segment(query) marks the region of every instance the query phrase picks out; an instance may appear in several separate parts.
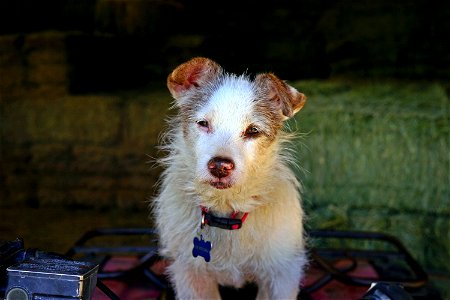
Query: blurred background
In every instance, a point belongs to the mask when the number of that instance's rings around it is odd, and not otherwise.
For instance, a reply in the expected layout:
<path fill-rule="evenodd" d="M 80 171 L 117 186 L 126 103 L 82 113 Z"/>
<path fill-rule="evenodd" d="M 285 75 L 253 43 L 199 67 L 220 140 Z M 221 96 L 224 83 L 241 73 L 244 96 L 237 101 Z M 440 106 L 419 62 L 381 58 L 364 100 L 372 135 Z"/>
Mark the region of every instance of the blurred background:
<path fill-rule="evenodd" d="M 450 298 L 450 150 L 449 100 L 450 86 L 450 5 L 448 1 L 423 0 L 321 1 L 306 0 L 290 1 L 74 0 L 5 0 L 0 5 L 0 241 L 23 237 L 27 246 L 64 253 L 85 230 L 97 227 L 124 226 L 151 227 L 152 223 L 147 206 L 155 191 L 154 185 L 161 170 L 153 164 L 159 155 L 156 146 L 167 115 L 175 112 L 169 110 L 171 99 L 165 87 L 165 79 L 173 68 L 194 56 L 205 56 L 214 59 L 228 71 L 242 73 L 273 72 L 309 96 L 306 106 L 289 125 L 292 130 L 302 133 L 296 142 L 298 167 L 297 172 L 304 185 L 303 195 L 308 228 L 367 230 L 389 233 L 399 238 L 425 268 L 445 295 Z"/>

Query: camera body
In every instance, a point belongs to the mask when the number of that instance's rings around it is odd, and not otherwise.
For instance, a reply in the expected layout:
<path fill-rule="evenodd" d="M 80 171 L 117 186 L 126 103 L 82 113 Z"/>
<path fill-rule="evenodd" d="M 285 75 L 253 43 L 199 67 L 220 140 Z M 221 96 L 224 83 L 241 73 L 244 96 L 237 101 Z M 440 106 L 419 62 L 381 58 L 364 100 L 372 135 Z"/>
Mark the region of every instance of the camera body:
<path fill-rule="evenodd" d="M 0 246 L 0 279 L 3 279 L 3 286 L 0 290 L 5 295 L 0 295 L 0 300 L 4 296 L 6 300 L 29 300 L 84 299 L 82 300 L 90 299 L 96 285 L 98 265 L 90 262 L 84 262 L 72 260 L 59 255 L 30 249 L 25 250 L 21 238 L 14 241 L 5 243 Z"/>
<path fill-rule="evenodd" d="M 96 275 L 98 266 L 88 263 L 56 258 L 34 258 L 7 268 L 7 272 L 8 282 L 6 290 L 6 300 L 25 300 L 38 299 L 43 300 L 66 299 L 90 299 L 93 291 L 96 285 Z"/>

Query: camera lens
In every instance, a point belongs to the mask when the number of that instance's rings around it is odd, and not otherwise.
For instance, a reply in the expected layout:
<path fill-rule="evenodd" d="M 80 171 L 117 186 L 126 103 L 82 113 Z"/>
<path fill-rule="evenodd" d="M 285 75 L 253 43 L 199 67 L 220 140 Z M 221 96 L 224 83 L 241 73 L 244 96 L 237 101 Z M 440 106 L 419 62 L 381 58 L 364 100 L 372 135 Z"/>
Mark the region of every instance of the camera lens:
<path fill-rule="evenodd" d="M 28 300 L 28 295 L 26 291 L 20 288 L 13 288 L 8 292 L 6 296 L 6 300 Z"/>

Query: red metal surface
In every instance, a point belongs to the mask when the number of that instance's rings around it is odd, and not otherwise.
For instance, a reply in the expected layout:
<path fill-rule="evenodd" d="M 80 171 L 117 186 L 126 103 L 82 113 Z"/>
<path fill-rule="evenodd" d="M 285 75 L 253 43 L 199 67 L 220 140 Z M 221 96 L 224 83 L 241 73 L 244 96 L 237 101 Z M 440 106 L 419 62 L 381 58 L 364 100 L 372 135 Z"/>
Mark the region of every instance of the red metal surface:
<path fill-rule="evenodd" d="M 147 282 L 142 282 L 131 280 L 124 281 L 110 280 L 102 280 L 121 300 L 141 300 L 158 299 L 162 292 Z M 367 287 L 360 287 L 349 285 L 333 280 L 323 287 L 310 294 L 311 299 L 316 300 L 333 300 L 337 299 L 356 300 L 361 298 L 367 290 Z M 108 272 L 113 271 L 127 270 L 137 265 L 139 261 L 137 257 L 127 256 L 118 256 L 110 259 L 104 267 L 104 271 Z M 375 270 L 368 262 L 362 260 L 357 262 L 356 268 L 352 271 L 348 272 L 349 275 L 372 278 L 377 277 Z M 322 270 L 314 266 L 310 266 L 306 273 L 306 277 L 302 285 L 308 286 L 326 274 Z M 158 274 L 163 273 L 166 265 L 165 261 L 161 261 L 156 263 L 152 266 L 152 270 Z M 100 291 L 97 288 L 93 296 L 93 300 L 107 300 L 110 299 Z M 346 268 L 350 261 L 344 259 L 336 262 L 334 266 L 337 268 Z"/>
<path fill-rule="evenodd" d="M 161 293 L 161 291 L 153 287 L 150 283 L 131 280 L 126 281 L 112 280 L 103 280 L 103 283 L 109 288 L 122 300 L 141 300 L 158 299 Z M 139 260 L 137 257 L 129 256 L 119 256 L 111 258 L 104 267 L 103 271 L 107 272 L 116 271 L 122 271 L 130 269 L 139 264 Z M 107 296 L 102 293 L 99 289 L 96 289 L 92 298 L 94 300 L 111 300 Z"/>
<path fill-rule="evenodd" d="M 313 300 L 329 300 L 344 299 L 348 300 L 359 299 L 367 292 L 368 287 L 360 286 L 354 286 L 342 283 L 336 280 L 333 280 L 318 290 L 311 293 L 310 296 Z M 348 272 L 348 275 L 357 276 L 367 278 L 374 278 L 378 277 L 373 267 L 366 261 L 362 260 L 358 260 L 356 269 Z M 316 267 L 312 266 L 307 271 L 305 281 L 304 279 L 303 286 L 308 286 L 317 280 L 326 275 L 324 271 Z M 334 266 L 339 269 L 344 269 L 348 267 L 348 265 L 354 263 L 351 261 L 343 259 L 336 262 Z"/>

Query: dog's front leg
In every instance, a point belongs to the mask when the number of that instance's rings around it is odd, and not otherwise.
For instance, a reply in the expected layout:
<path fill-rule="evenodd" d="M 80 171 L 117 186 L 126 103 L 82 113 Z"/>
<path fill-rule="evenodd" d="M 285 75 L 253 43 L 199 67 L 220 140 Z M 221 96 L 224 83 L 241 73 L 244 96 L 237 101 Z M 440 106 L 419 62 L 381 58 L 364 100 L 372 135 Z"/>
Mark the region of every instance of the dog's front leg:
<path fill-rule="evenodd" d="M 191 266 L 182 264 L 175 261 L 169 268 L 172 281 L 175 286 L 176 298 L 179 299 L 220 299 L 220 295 L 217 282 L 214 279 L 208 272 L 195 269 Z"/>
<path fill-rule="evenodd" d="M 257 300 L 283 299 L 289 300 L 288 299 L 292 300 L 296 299 L 299 292 L 298 284 L 291 284 L 287 282 L 282 283 L 280 282 L 274 282 L 270 283 L 266 282 L 267 283 L 258 284 L 258 291 L 256 299 Z"/>
<path fill-rule="evenodd" d="M 295 268 L 295 264 L 289 266 L 285 265 L 285 267 L 271 269 L 270 271 L 266 269 L 266 272 L 261 272 L 259 278 L 257 278 L 258 291 L 256 299 L 258 300 L 279 299 L 297 299 L 299 291 L 299 285 L 301 276 L 301 272 L 300 268 Z"/>

